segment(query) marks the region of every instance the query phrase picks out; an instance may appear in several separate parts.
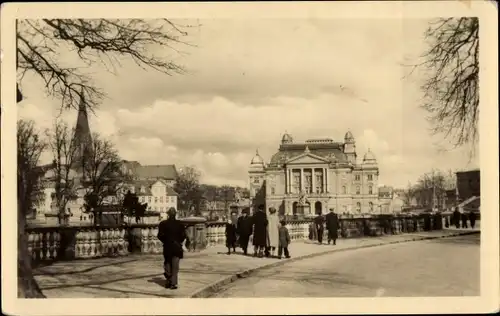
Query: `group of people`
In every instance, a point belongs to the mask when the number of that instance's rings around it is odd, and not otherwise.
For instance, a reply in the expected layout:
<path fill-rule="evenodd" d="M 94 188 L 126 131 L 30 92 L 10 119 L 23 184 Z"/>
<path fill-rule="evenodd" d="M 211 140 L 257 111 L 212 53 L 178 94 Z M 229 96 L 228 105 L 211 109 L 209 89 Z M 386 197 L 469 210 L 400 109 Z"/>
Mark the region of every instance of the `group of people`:
<path fill-rule="evenodd" d="M 335 246 L 338 236 L 339 220 L 337 214 L 334 213 L 334 208 L 329 209 L 329 213 L 324 216 L 320 214 L 314 220 L 314 222 L 310 230 L 310 234 L 309 239 L 317 239 L 318 243 L 321 244 L 323 243 L 323 238 L 325 227 L 327 231 L 327 241 L 329 245 L 332 241 Z"/>
<path fill-rule="evenodd" d="M 454 225 L 457 229 L 461 227 L 464 228 L 468 228 L 468 221 L 470 221 L 471 228 L 474 229 L 476 223 L 477 217 L 476 213 L 472 211 L 470 212 L 462 212 L 462 213 L 458 210 L 457 206 L 451 216 L 451 225 Z M 450 227 L 450 224 L 447 217 L 446 220 L 446 224 L 445 222 L 446 227 Z"/>
<path fill-rule="evenodd" d="M 237 214 L 232 214 L 226 225 L 225 235 L 226 239 L 227 254 L 235 253 L 237 246 L 241 247 L 244 255 L 248 255 L 248 248 L 251 235 L 254 249 L 253 256 L 261 258 L 266 257 L 275 257 L 277 249 L 277 256 L 280 260 L 284 254 L 285 258 L 290 258 L 290 254 L 288 248 L 291 241 L 289 232 L 286 226 L 286 222 L 278 216 L 277 211 L 274 207 L 269 208 L 269 214 L 265 214 L 264 206 L 260 205 L 251 217 L 248 210 L 243 210 L 242 214 L 238 219 Z"/>

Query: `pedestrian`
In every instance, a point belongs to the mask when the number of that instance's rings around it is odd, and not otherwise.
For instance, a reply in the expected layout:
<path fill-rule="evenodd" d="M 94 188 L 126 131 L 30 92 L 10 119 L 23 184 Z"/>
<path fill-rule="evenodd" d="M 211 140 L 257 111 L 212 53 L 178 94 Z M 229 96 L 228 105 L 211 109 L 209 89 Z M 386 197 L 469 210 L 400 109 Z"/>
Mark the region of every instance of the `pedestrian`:
<path fill-rule="evenodd" d="M 236 226 L 233 222 L 231 218 L 229 218 L 225 228 L 226 244 L 226 246 L 228 250 L 227 255 L 230 255 L 231 251 L 232 248 L 234 254 L 235 252 L 237 236 L 236 231 Z"/>
<path fill-rule="evenodd" d="M 290 258 L 289 250 L 288 248 L 291 242 L 291 240 L 288 229 L 286 226 L 286 224 L 285 220 L 281 220 L 280 222 L 279 233 L 279 241 L 278 254 L 278 258 L 281 259 L 282 257 L 283 252 L 284 252 L 285 258 Z"/>
<path fill-rule="evenodd" d="M 338 237 L 338 227 L 339 225 L 338 218 L 337 214 L 334 213 L 334 209 L 330 207 L 329 212 L 326 216 L 326 228 L 328 232 L 328 244 L 333 241 L 333 245 L 336 245 L 336 241 Z"/>
<path fill-rule="evenodd" d="M 466 212 L 464 211 L 465 212 L 461 213 L 462 224 L 462 228 L 468 228 L 467 221 L 467 217 L 468 217 Z"/>
<path fill-rule="evenodd" d="M 242 211 L 242 216 L 239 217 L 237 223 L 237 233 L 239 237 L 239 244 L 243 251 L 244 255 L 247 255 L 248 244 L 249 242 L 250 236 L 252 233 L 252 221 L 250 217 L 248 216 L 249 210 L 246 209 Z"/>
<path fill-rule="evenodd" d="M 317 232 L 317 239 L 320 245 L 322 243 L 324 231 L 324 225 L 325 221 L 324 217 L 320 213 L 314 220 L 315 227 Z"/>
<path fill-rule="evenodd" d="M 268 235 L 267 233 L 268 239 L 268 253 L 272 256 L 276 255 L 275 254 L 276 248 L 278 248 L 279 244 L 279 235 L 280 221 L 278 216 L 277 211 L 274 207 L 270 207 L 272 208 L 269 208 L 269 213 L 267 217 L 268 223 L 267 229 Z"/>
<path fill-rule="evenodd" d="M 455 206 L 455 211 L 453 213 L 453 217 L 452 219 L 456 228 L 459 229 L 460 227 L 460 213 L 457 206 L 456 208 Z"/>
<path fill-rule="evenodd" d="M 473 211 L 471 211 L 469 215 L 469 217 L 472 230 L 473 229 L 475 228 L 475 224 L 477 217 L 475 212 Z"/>
<path fill-rule="evenodd" d="M 158 230 L 158 239 L 163 243 L 164 269 L 164 275 L 166 279 L 165 287 L 172 289 L 178 289 L 178 276 L 180 261 L 183 257 L 183 247 L 182 245 L 184 241 L 189 242 L 187 238 L 184 225 L 180 221 L 176 219 L 176 209 L 172 207 L 167 211 L 167 219 L 160 222 Z"/>
<path fill-rule="evenodd" d="M 264 211 L 264 205 L 259 205 L 258 209 L 253 216 L 252 220 L 253 222 L 253 238 L 254 252 L 254 256 L 263 257 L 263 253 L 267 245 L 267 225 L 268 223 L 266 215 Z"/>

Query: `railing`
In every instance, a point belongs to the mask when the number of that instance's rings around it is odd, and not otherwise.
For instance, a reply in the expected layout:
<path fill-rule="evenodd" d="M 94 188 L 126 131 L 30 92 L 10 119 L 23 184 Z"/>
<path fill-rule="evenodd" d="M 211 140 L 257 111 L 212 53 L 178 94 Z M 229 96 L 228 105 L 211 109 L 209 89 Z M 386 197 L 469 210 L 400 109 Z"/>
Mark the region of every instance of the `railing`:
<path fill-rule="evenodd" d="M 28 248 L 34 263 L 46 261 L 97 258 L 107 256 L 123 256 L 131 253 L 152 254 L 162 254 L 162 243 L 157 239 L 158 225 L 145 223 L 111 227 L 82 226 L 68 227 L 57 226 L 49 227 L 35 227 L 27 228 L 28 240 Z M 393 234 L 411 233 L 426 230 L 438 230 L 443 228 L 445 220 L 441 217 L 421 215 L 417 216 L 371 216 L 357 217 L 340 215 L 339 220 L 338 234 L 339 238 L 352 238 Z M 198 220 L 193 222 L 183 221 L 188 227 L 188 236 L 192 242 L 188 250 L 193 251 L 198 251 L 207 247 L 212 247 L 225 244 L 225 222 L 206 222 Z M 289 231 L 292 241 L 299 241 L 311 238 L 315 239 L 317 234 L 313 224 L 313 219 L 304 219 L 288 220 L 286 225 Z M 325 229 L 325 239 L 328 234 Z"/>

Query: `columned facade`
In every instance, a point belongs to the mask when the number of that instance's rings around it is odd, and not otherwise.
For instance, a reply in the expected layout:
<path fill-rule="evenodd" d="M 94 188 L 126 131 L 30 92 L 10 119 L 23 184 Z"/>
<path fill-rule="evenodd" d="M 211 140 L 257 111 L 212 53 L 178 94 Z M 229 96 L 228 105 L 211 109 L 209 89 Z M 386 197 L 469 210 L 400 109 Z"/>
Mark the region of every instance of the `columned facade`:
<path fill-rule="evenodd" d="M 292 215 L 296 210 L 300 200 L 310 205 L 311 216 L 317 213 L 326 213 L 331 207 L 338 213 L 376 213 L 378 209 L 378 164 L 371 150 L 365 154 L 362 161 L 358 162 L 355 147 L 355 140 L 349 131 L 345 136 L 344 142 L 335 142 L 330 139 L 314 139 L 299 143 L 294 142 L 292 137 L 288 134 L 284 135 L 279 149 L 266 164 L 258 154 L 253 158 L 249 171 L 251 197 L 255 204 L 264 204 L 267 211 L 271 207 L 275 207 L 282 214 Z M 260 191 L 265 195 L 257 195 Z"/>

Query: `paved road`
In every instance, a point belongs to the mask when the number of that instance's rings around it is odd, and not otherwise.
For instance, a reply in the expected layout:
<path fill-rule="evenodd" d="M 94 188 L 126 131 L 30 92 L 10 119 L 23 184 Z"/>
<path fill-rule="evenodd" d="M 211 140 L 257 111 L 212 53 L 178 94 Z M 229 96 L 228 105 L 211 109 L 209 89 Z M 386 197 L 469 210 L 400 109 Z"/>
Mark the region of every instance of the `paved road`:
<path fill-rule="evenodd" d="M 238 280 L 219 292 L 213 297 L 378 297 L 441 296 L 472 296 L 479 295 L 480 287 L 480 235 L 475 235 L 464 236 L 399 244 L 335 253 L 314 258 L 296 261 L 279 267 L 263 270 L 250 277 Z M 333 247 L 324 245 L 318 247 Z"/>

